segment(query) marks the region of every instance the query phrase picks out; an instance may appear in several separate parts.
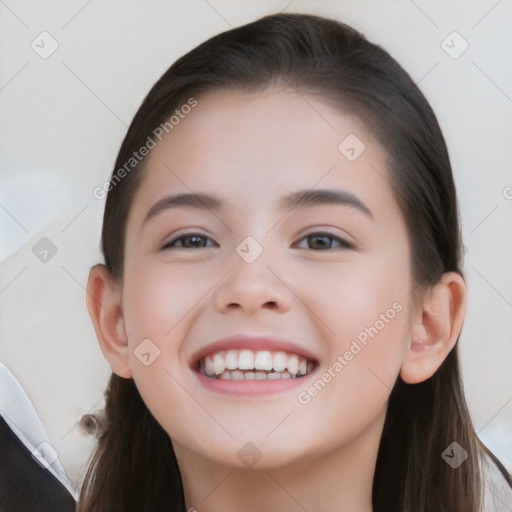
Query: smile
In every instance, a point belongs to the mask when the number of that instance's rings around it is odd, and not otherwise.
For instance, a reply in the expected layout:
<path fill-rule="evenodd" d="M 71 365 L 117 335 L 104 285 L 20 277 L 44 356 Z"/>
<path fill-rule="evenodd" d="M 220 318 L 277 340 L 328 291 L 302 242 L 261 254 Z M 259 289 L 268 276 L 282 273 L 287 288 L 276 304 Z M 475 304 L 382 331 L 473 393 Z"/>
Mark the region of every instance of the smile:
<path fill-rule="evenodd" d="M 241 349 L 229 349 L 215 352 L 199 360 L 199 370 L 201 374 L 213 379 L 226 380 L 262 380 L 295 379 L 300 378 L 310 373 L 314 368 L 314 362 L 298 354 L 281 351 L 277 351 Z"/>

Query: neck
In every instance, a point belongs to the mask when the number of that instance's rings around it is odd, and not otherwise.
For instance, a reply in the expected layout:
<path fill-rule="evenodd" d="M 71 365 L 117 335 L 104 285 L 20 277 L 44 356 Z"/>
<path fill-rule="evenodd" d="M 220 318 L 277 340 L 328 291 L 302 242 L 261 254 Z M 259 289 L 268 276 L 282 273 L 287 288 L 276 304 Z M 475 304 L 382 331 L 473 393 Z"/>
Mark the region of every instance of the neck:
<path fill-rule="evenodd" d="M 256 510 L 284 510 L 292 512 L 330 512 L 334 509 L 338 512 L 372 512 L 372 486 L 378 448 L 383 425 L 383 421 L 378 421 L 365 432 L 349 444 L 317 457 L 304 457 L 284 467 L 257 468 L 263 459 L 252 468 L 241 468 L 217 463 L 185 448 L 180 444 L 173 441 L 184 487 L 186 510 L 190 512 L 224 512 L 228 510 L 236 510 L 240 512 L 252 512 Z"/>

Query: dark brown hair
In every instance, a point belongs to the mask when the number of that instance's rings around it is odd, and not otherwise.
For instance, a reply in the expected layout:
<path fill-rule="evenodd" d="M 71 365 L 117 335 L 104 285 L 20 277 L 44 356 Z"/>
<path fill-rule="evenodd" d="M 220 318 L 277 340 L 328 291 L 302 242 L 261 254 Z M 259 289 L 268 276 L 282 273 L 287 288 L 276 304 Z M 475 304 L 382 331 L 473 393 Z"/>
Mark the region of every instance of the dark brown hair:
<path fill-rule="evenodd" d="M 334 20 L 303 14 L 271 15 L 212 37 L 176 61 L 155 84 L 136 113 L 120 149 L 112 177 L 146 141 L 156 128 L 189 99 L 214 90 L 261 91 L 279 83 L 303 93 L 312 94 L 358 117 L 387 152 L 388 179 L 407 224 L 412 254 L 412 274 L 417 292 L 436 282 L 443 272 L 454 271 L 461 274 L 461 239 L 456 195 L 448 153 L 440 127 L 428 102 L 405 70 L 383 49 L 352 28 Z M 480 512 L 483 488 L 481 466 L 485 453 L 493 459 L 512 486 L 512 481 L 504 468 L 477 438 L 465 401 L 456 346 L 435 374 L 422 384 L 406 385 L 399 376 L 390 397 L 376 465 L 373 487 L 374 512 Z M 185 510 L 180 474 L 170 438 L 147 409 L 133 381 L 112 374 L 106 393 L 107 428 L 100 438 L 82 488 L 79 512 Z M 115 279 L 122 281 L 126 223 L 131 204 L 143 177 L 145 160 L 141 160 L 122 180 L 112 181 L 106 201 L 103 224 L 102 245 L 106 266 Z M 468 460 L 454 471 L 441 457 L 443 450 L 455 440 L 470 454 Z"/>

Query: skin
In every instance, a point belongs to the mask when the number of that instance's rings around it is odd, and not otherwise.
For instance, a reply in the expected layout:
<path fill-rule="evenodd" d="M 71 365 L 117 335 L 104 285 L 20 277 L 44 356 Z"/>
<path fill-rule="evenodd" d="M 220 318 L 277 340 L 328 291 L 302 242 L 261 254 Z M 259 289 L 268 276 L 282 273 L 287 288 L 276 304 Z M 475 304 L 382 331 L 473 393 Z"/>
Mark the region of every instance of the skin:
<path fill-rule="evenodd" d="M 402 214 L 385 176 L 385 150 L 368 133 L 362 122 L 319 100 L 288 89 L 275 87 L 259 93 L 214 92 L 198 98 L 198 106 L 150 153 L 145 180 L 136 194 L 127 223 L 124 280 L 116 283 L 102 264 L 92 268 L 88 284 L 88 306 L 103 353 L 117 375 L 133 378 L 148 408 L 172 439 L 184 482 L 186 505 L 202 512 L 276 510 L 331 511 L 370 512 L 374 468 L 389 395 L 398 374 L 408 383 L 422 382 L 434 373 L 458 340 L 466 307 L 466 287 L 459 274 L 445 273 L 436 285 L 413 297 L 409 240 Z M 265 396 L 240 397 L 217 394 L 200 385 L 188 364 L 193 353 L 213 340 L 237 333 L 278 335 L 293 340 L 316 355 L 319 365 L 307 383 L 291 391 Z M 296 398 L 327 371 L 364 328 L 372 325 L 397 302 L 402 308 L 307 405 Z M 316 205 L 283 212 L 276 210 L 280 196 L 302 189 L 341 189 L 356 195 L 371 211 L 374 219 L 347 205 Z M 153 204 L 168 194 L 207 192 L 224 198 L 228 206 L 216 212 L 185 207 L 161 212 L 144 224 L 144 218 Z M 173 236 L 188 231 L 206 236 L 215 247 L 161 249 Z M 354 249 L 339 249 L 335 239 L 331 249 L 319 250 L 309 244 L 307 234 L 325 232 L 353 243 Z M 355 161 L 349 161 L 337 148 L 349 133 L 358 135 L 367 148 Z M 252 236 L 264 250 L 253 263 L 246 263 L 235 250 L 247 236 Z M 142 340 L 150 338 L 161 354 L 147 367 L 133 353 Z M 261 452 L 261 460 L 247 468 L 236 454 L 249 441 Z"/>

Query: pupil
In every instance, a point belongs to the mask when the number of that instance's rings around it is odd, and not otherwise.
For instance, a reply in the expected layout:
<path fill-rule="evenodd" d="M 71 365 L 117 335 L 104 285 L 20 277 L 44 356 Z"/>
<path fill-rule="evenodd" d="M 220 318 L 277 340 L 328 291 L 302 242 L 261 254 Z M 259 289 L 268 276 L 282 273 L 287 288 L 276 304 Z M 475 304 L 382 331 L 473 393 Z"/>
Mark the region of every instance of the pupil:
<path fill-rule="evenodd" d="M 204 246 L 204 242 L 203 237 L 197 236 L 192 236 L 185 239 L 185 244 L 183 245 L 190 247 L 202 247 Z"/>
<path fill-rule="evenodd" d="M 311 237 L 310 238 L 310 242 L 312 239 L 313 243 L 311 245 L 316 248 L 323 249 L 325 249 L 329 244 L 326 240 L 328 237 L 324 235 L 316 235 Z"/>

